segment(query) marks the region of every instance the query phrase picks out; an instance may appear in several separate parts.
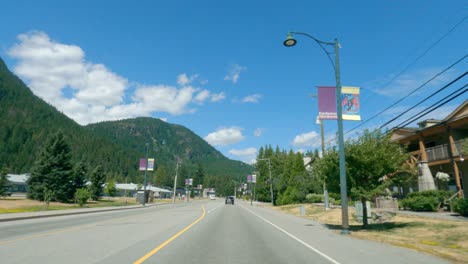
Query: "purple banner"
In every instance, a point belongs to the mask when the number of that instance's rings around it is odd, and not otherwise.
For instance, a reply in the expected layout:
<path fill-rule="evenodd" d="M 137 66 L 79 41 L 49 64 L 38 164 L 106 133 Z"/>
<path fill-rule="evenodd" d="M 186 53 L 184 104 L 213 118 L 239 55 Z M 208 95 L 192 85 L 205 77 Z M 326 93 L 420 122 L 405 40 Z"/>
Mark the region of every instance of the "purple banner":
<path fill-rule="evenodd" d="M 320 86 L 322 87 L 318 87 L 318 95 L 319 119 L 326 120 L 335 120 L 337 119 L 336 106 L 336 87 L 326 86 Z"/>
<path fill-rule="evenodd" d="M 146 159 L 140 159 L 139 170 L 141 171 L 145 171 L 146 169 Z"/>

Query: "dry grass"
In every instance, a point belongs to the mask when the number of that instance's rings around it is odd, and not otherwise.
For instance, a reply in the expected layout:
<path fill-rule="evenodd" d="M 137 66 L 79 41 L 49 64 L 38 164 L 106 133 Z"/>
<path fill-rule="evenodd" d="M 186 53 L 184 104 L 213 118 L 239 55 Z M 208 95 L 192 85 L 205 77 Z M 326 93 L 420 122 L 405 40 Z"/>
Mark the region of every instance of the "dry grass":
<path fill-rule="evenodd" d="M 349 208 L 351 236 L 358 238 L 371 240 L 403 247 L 438 256 L 456 263 L 467 263 L 468 257 L 468 222 L 456 221 L 441 219 L 434 219 L 415 216 L 397 215 L 387 222 L 375 224 L 370 224 L 367 229 L 363 229 L 361 224 L 355 221 L 352 216 L 354 215 L 354 208 Z M 330 229 L 340 230 L 341 226 L 341 209 L 331 209 L 326 211 L 323 207 L 306 204 L 306 217 L 322 223 Z M 274 208 L 278 210 L 299 216 L 299 205 L 288 205 Z"/>
<path fill-rule="evenodd" d="M 11 213 L 32 212 L 48 210 L 57 210 L 74 209 L 81 208 L 77 205 L 72 203 L 68 203 L 50 202 L 49 207 L 46 209 L 44 205 L 44 202 L 27 199 L 23 197 L 9 197 L 0 199 L 0 213 Z M 110 206 L 117 206 L 132 205 L 136 204 L 135 198 L 128 198 L 126 203 L 124 198 L 108 198 L 97 201 L 89 201 L 85 206 L 85 208 L 105 207 Z"/>

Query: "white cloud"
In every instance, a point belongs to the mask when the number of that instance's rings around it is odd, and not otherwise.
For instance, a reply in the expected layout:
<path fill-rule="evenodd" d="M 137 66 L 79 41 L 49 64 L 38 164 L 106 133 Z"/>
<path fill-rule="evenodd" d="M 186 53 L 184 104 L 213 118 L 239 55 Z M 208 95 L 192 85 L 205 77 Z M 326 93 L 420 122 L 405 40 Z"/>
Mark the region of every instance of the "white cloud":
<path fill-rule="evenodd" d="M 233 83 L 237 83 L 237 82 L 240 77 L 240 73 L 243 71 L 247 70 L 247 68 L 243 66 L 236 64 L 232 64 L 234 65 L 231 65 L 226 76 L 225 75 L 224 80 L 228 81 L 232 81 Z"/>
<path fill-rule="evenodd" d="M 210 99 L 211 102 L 218 102 L 224 100 L 226 96 L 225 96 L 224 92 L 218 93 L 212 93 L 206 90 L 203 90 L 197 94 L 194 99 L 194 102 L 201 104 L 207 100 L 208 99 Z"/>
<path fill-rule="evenodd" d="M 194 99 L 194 101 L 198 103 L 202 103 L 207 99 L 210 97 L 210 92 L 207 90 L 203 90 L 197 94 Z"/>
<path fill-rule="evenodd" d="M 315 147 L 320 146 L 320 136 L 317 132 L 313 131 L 310 132 L 301 134 L 300 134 L 295 137 L 292 144 L 296 147 Z"/>
<path fill-rule="evenodd" d="M 426 68 L 402 75 L 397 78 L 391 83 L 386 87 L 376 89 L 375 92 L 381 95 L 392 97 L 400 97 L 406 95 L 423 84 L 434 76 L 438 74 L 441 70 L 440 68 Z M 448 81 L 452 78 L 455 72 L 450 70 L 442 75 L 436 78 L 427 84 L 426 87 L 430 87 L 439 86 Z M 384 82 L 386 83 L 394 77 L 390 75 L 386 78 Z M 370 84 L 373 86 L 376 84 Z M 418 95 L 418 92 L 414 93 Z"/>
<path fill-rule="evenodd" d="M 264 129 L 262 128 L 257 128 L 254 132 L 254 136 L 258 137 L 262 136 L 262 135 L 264 131 Z"/>
<path fill-rule="evenodd" d="M 256 155 L 257 151 L 257 149 L 252 147 L 251 148 L 241 149 L 233 149 L 228 152 L 231 154 L 237 156 L 249 156 Z"/>
<path fill-rule="evenodd" d="M 215 94 L 213 94 L 211 96 L 211 101 L 214 102 L 218 102 L 224 100 L 226 97 L 225 93 L 223 92 Z"/>
<path fill-rule="evenodd" d="M 177 77 L 177 83 L 182 86 L 183 86 L 187 85 L 191 83 L 198 78 L 199 75 L 197 74 L 191 75 L 190 78 L 187 74 L 183 73 Z"/>
<path fill-rule="evenodd" d="M 186 85 L 197 79 L 198 75 L 187 76 L 185 73 L 178 76 L 177 82 L 184 87 L 178 88 L 173 86 L 161 84 L 157 85 L 130 85 L 128 80 L 109 70 L 105 65 L 93 63 L 85 60 L 85 52 L 78 46 L 59 43 L 50 39 L 45 32 L 30 32 L 18 36 L 19 42 L 8 50 L 8 54 L 17 60 L 17 64 L 14 68 L 14 73 L 26 81 L 33 92 L 74 120 L 81 124 L 85 124 L 108 120 L 115 120 L 143 116 L 148 116 L 156 112 L 163 112 L 178 115 L 192 112 L 196 110 L 188 106 L 192 103 L 201 103 L 210 98 L 212 102 L 224 99 L 224 93 L 212 94 L 208 91 Z M 71 94 L 63 95 L 66 88 Z M 125 102 L 126 95 L 130 100 Z"/>
<path fill-rule="evenodd" d="M 258 103 L 258 102 L 262 97 L 262 95 L 260 94 L 253 94 L 248 96 L 247 96 L 240 101 L 243 103 Z"/>
<path fill-rule="evenodd" d="M 214 146 L 222 146 L 229 145 L 237 143 L 241 141 L 245 138 L 242 134 L 242 129 L 237 127 L 231 127 L 227 128 L 221 128 L 217 130 L 214 132 L 208 134 L 204 139 L 209 143 Z"/>
<path fill-rule="evenodd" d="M 247 163 L 252 164 L 256 162 L 257 149 L 252 147 L 244 149 L 233 149 L 229 151 L 229 153 L 240 158 L 243 161 Z"/>

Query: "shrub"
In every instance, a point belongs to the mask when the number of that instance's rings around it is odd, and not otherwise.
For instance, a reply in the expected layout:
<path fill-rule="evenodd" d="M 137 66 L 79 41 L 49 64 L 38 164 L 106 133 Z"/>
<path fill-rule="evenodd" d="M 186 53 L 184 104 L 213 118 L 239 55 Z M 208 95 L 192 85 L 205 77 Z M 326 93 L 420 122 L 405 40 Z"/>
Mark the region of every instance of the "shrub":
<path fill-rule="evenodd" d="M 459 198 L 457 199 L 456 199 L 452 202 L 453 210 L 463 216 L 468 216 L 468 199 Z"/>
<path fill-rule="evenodd" d="M 409 209 L 413 211 L 436 211 L 438 207 L 439 203 L 438 199 L 434 197 L 426 196 L 413 196 L 415 197 L 410 197 L 406 198 L 401 201 L 401 206 L 406 209 Z"/>
<path fill-rule="evenodd" d="M 90 192 L 85 188 L 81 188 L 83 189 L 77 189 L 75 193 L 75 201 L 80 205 L 78 206 L 83 207 L 91 196 Z"/>
<path fill-rule="evenodd" d="M 338 199 L 334 201 L 333 200 L 333 205 L 341 205 L 341 201 L 342 200 Z"/>
<path fill-rule="evenodd" d="M 406 198 L 423 197 L 430 197 L 435 198 L 437 199 L 439 203 L 443 203 L 444 201 L 445 200 L 451 197 L 454 193 L 453 191 L 435 190 L 426 190 L 428 191 L 415 192 L 408 194 Z"/>
<path fill-rule="evenodd" d="M 324 199 L 323 195 L 319 194 L 307 194 L 306 197 L 306 201 L 310 203 L 323 203 L 324 201 Z"/>

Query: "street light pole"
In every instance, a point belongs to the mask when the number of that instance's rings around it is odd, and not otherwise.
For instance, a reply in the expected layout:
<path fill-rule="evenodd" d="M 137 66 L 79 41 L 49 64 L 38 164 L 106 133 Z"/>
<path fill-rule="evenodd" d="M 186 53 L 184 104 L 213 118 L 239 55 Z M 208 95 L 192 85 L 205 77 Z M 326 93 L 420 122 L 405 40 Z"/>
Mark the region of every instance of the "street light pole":
<path fill-rule="evenodd" d="M 177 158 L 176 165 L 176 172 L 174 181 L 173 196 L 173 204 L 175 204 L 176 198 L 176 193 L 177 181 L 178 171 L 179 161 Z"/>
<path fill-rule="evenodd" d="M 145 167 L 144 182 L 144 186 L 143 203 L 143 207 L 145 206 L 146 200 L 146 193 L 147 177 L 148 161 L 148 149 L 149 143 L 146 143 L 146 159 L 145 163 L 146 163 Z"/>
<path fill-rule="evenodd" d="M 341 102 L 341 90 L 342 90 L 340 78 L 339 50 L 340 46 L 338 39 L 335 39 L 334 42 L 328 42 L 322 41 L 306 33 L 298 32 L 290 32 L 287 37 L 283 44 L 287 47 L 291 47 L 296 45 L 297 41 L 293 38 L 293 34 L 303 35 L 308 37 L 314 40 L 322 49 L 326 54 L 333 67 L 335 72 L 336 86 L 337 119 L 338 123 L 338 135 L 339 157 L 340 179 L 341 206 L 342 208 L 342 227 L 341 234 L 348 234 L 349 232 L 348 214 L 347 195 L 346 170 L 345 169 L 344 141 L 343 130 L 342 107 Z M 334 48 L 335 60 L 334 64 L 330 54 L 326 49 L 324 45 L 333 46 Z"/>

